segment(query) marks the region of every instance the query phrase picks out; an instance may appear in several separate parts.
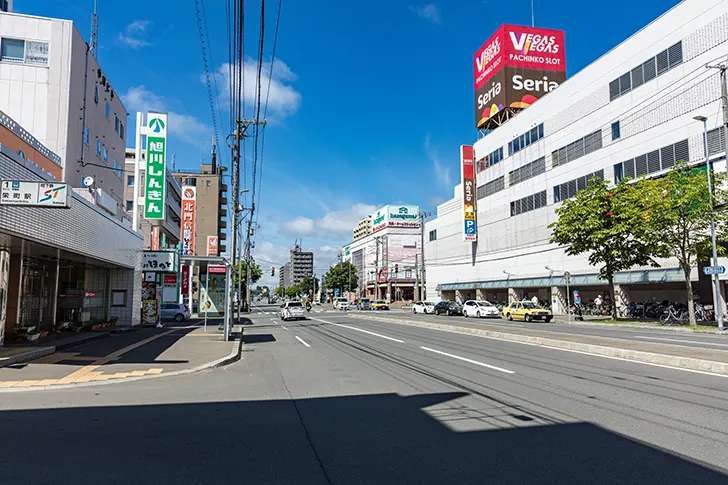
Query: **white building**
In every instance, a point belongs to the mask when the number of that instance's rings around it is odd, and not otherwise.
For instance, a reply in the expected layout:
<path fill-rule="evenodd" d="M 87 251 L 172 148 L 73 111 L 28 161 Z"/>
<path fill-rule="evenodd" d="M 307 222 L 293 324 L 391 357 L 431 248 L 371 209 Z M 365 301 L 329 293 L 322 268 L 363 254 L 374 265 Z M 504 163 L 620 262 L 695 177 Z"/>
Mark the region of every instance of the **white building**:
<path fill-rule="evenodd" d="M 384 299 L 388 301 L 406 301 L 415 299 L 414 290 L 419 277 L 418 272 L 421 268 L 421 233 L 419 218 L 419 208 L 415 206 L 387 205 L 366 219 L 371 221 L 369 233 L 353 241 L 342 249 L 341 261 L 350 261 L 356 269 L 359 278 L 357 292 L 351 292 L 352 298 L 355 294 L 375 299 Z"/>
<path fill-rule="evenodd" d="M 509 294 L 516 297 L 539 295 L 541 299 L 564 303 L 566 297 L 564 270 L 574 274 L 572 288 L 580 289 L 582 298 L 590 299 L 607 290 L 606 283 L 597 279 L 598 269 L 589 265 L 586 256 L 567 257 L 563 249 L 550 243 L 550 224 L 561 201 L 573 196 L 593 174 L 611 181 L 630 176 L 663 174 L 677 161 L 704 162 L 703 125 L 692 118 L 697 115 L 707 116 L 711 159 L 725 160 L 725 146 L 722 129 L 720 72 L 705 67 L 706 63 L 726 62 L 728 54 L 728 2 L 721 0 L 685 0 L 563 83 L 555 90 L 474 144 L 477 178 L 477 243 L 463 242 L 463 206 L 461 185 L 454 187 L 454 197 L 438 207 L 437 218 L 426 224 L 426 263 L 428 299 L 485 298 L 494 301 L 506 301 Z M 675 261 L 663 261 L 661 269 L 637 268 L 617 275 L 618 296 L 636 302 L 650 298 L 684 300 L 683 276 Z M 692 278 L 702 290 L 705 283 L 695 268 Z M 716 169 L 726 169 L 724 160 L 716 164 Z M 563 305 L 554 305 L 555 312 L 564 309 Z M 708 282 L 707 301 L 712 300 Z"/>
<path fill-rule="evenodd" d="M 94 57 L 89 52 L 87 43 L 71 21 L 30 16 L 22 14 L 0 13 L 0 109 L 20 124 L 44 145 L 60 157 L 63 165 L 63 179 L 74 187 L 81 188 L 83 178 L 91 175 L 94 179 L 96 205 L 117 217 L 122 218 L 124 207 L 123 175 L 127 112 L 114 88 Z"/>

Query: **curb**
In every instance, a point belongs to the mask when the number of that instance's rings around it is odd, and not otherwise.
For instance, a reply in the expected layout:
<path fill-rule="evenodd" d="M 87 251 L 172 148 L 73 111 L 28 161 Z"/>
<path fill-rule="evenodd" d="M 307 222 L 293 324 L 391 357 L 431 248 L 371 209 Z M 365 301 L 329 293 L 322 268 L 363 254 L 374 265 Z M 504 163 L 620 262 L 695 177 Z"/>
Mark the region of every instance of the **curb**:
<path fill-rule="evenodd" d="M 152 375 L 122 378 L 112 380 L 73 384 L 56 385 L 16 388 L 12 388 L 0 389 L 0 393 L 29 392 L 51 390 L 73 389 L 85 387 L 91 387 L 132 382 L 166 377 L 170 377 L 190 374 L 213 368 L 226 366 L 238 361 L 241 357 L 238 353 L 237 347 L 238 341 L 232 341 L 232 351 L 226 356 L 190 369 L 184 369 L 171 372 Z"/>
<path fill-rule="evenodd" d="M 474 329 L 443 324 L 418 322 L 407 320 L 388 319 L 380 317 L 371 317 L 350 315 L 356 318 L 434 329 L 456 333 L 473 335 L 500 340 L 551 348 L 578 352 L 641 362 L 663 366 L 728 376 L 728 363 L 662 354 L 644 351 L 631 350 L 601 345 L 596 345 L 534 336 L 511 334 L 503 332 L 480 329 Z"/>
<path fill-rule="evenodd" d="M 595 326 L 604 328 L 623 329 L 657 330 L 664 331 L 668 331 L 680 333 L 693 333 L 698 334 L 721 335 L 725 334 L 726 332 L 721 333 L 717 328 L 708 327 L 700 329 L 701 325 L 697 325 L 698 328 L 692 328 L 685 326 L 672 326 L 636 324 L 625 323 L 623 324 L 611 324 L 585 321 L 571 322 L 567 320 L 557 320 L 555 319 L 551 322 L 564 325 L 585 326 Z"/>
<path fill-rule="evenodd" d="M 1 368 L 38 359 L 45 356 L 50 355 L 56 352 L 56 347 L 50 346 L 46 347 L 41 347 L 19 354 L 5 358 L 0 361 L 0 368 Z"/>

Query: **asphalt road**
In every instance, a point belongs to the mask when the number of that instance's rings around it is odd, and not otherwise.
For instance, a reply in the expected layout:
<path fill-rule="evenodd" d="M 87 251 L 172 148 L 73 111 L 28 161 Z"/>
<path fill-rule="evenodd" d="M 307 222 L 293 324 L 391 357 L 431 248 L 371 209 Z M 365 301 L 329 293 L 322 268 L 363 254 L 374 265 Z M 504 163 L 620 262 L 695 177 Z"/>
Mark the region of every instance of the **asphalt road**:
<path fill-rule="evenodd" d="M 374 483 L 643 484 L 728 483 L 728 382 L 726 378 L 427 329 L 367 321 L 332 312 L 316 314 L 306 321 L 282 322 L 274 315 L 256 314 L 247 328 L 243 362 L 193 375 L 98 387 L 3 395 L 0 405 L 0 451 L 6 457 L 0 470 L 0 482 L 17 484 L 96 483 L 214 484 L 231 483 Z"/>

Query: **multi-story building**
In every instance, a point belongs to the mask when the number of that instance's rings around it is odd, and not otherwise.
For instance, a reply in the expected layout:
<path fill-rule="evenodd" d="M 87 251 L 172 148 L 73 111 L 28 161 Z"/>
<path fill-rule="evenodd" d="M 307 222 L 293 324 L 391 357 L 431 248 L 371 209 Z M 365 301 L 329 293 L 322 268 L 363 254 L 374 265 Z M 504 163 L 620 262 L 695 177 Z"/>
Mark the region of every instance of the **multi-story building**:
<path fill-rule="evenodd" d="M 140 325 L 142 238 L 123 223 L 87 199 L 85 195 L 57 185 L 54 198 L 68 201 L 67 207 L 0 204 L 0 343 L 34 337 L 42 339 L 56 330 L 61 321 L 75 329 L 117 319 L 117 325 Z M 47 184 L 58 180 L 51 173 L 59 168 L 60 157 L 41 144 L 12 118 L 0 111 L 0 177 L 3 181 L 3 192 L 20 197 L 23 184 L 11 184 L 12 180 Z"/>
<path fill-rule="evenodd" d="M 342 249 L 341 260 L 351 262 L 357 270 L 358 280 L 358 290 L 350 293 L 376 299 L 385 299 L 389 301 L 406 301 L 416 299 L 415 290 L 421 265 L 421 231 L 419 219 L 419 208 L 415 206 L 391 206 L 384 207 L 369 217 L 370 229 L 369 234 L 354 240 Z"/>
<path fill-rule="evenodd" d="M 370 215 L 359 221 L 357 225 L 353 231 L 353 240 L 355 241 L 372 233 L 372 219 L 371 215 Z"/>
<path fill-rule="evenodd" d="M 166 207 L 164 220 L 148 220 L 141 216 L 139 222 L 139 230 L 144 239 L 144 249 L 153 249 L 176 248 L 180 240 L 181 222 L 181 203 L 182 191 L 179 181 L 167 170 L 166 177 Z M 128 217 L 132 218 L 133 209 L 135 152 L 134 148 L 127 148 L 125 155 L 125 210 Z M 143 197 L 145 180 L 145 170 L 140 168 L 139 177 L 139 193 Z M 146 160 L 146 150 L 141 151 L 142 162 Z M 140 203 L 140 214 L 143 214 L 143 205 Z"/>
<path fill-rule="evenodd" d="M 83 179 L 93 177 L 93 190 L 82 195 L 116 218 L 124 217 L 123 162 L 126 139 L 127 112 L 119 96 L 72 21 L 38 17 L 22 14 L 0 13 L 0 109 L 63 161 L 61 168 L 61 178 L 75 188 L 83 189 Z"/>
<path fill-rule="evenodd" d="M 306 276 L 313 276 L 314 258 L 313 252 L 307 252 L 302 250 L 300 244 L 296 244 L 290 252 L 290 260 L 286 270 L 286 276 L 289 283 L 287 286 L 299 284 Z"/>
<path fill-rule="evenodd" d="M 286 263 L 286 264 L 280 267 L 279 270 L 279 286 L 286 288 L 286 266 L 290 264 L 291 263 Z"/>
<path fill-rule="evenodd" d="M 0 12 L 12 12 L 12 0 L 0 0 Z"/>
<path fill-rule="evenodd" d="M 725 61 L 728 51 L 728 3 L 723 0 L 684 0 L 508 121 L 474 143 L 477 191 L 477 242 L 466 242 L 463 235 L 463 186 L 455 186 L 453 198 L 437 207 L 437 218 L 426 224 L 427 291 L 429 299 L 482 298 L 498 301 L 533 295 L 552 302 L 555 312 L 562 311 L 567 298 L 564 272 L 571 272 L 571 288 L 580 290 L 583 301 L 601 294 L 611 298 L 605 281 L 598 278 L 598 269 L 589 264 L 587 255 L 568 256 L 563 248 L 549 242 L 557 206 L 584 187 L 591 176 L 615 182 L 625 177 L 660 176 L 678 162 L 705 163 L 703 125 L 693 117 L 707 116 L 709 152 L 717 170 L 725 170 L 725 144 L 721 106 L 721 80 L 719 71 L 705 65 Z M 674 260 L 664 260 L 659 269 L 644 267 L 618 273 L 617 304 L 654 298 L 684 300 L 683 272 Z M 692 277 L 695 287 L 704 288 L 703 276 L 694 267 Z"/>
<path fill-rule="evenodd" d="M 228 185 L 223 182 L 223 176 L 226 168 L 218 166 L 214 160 L 211 164 L 202 163 L 200 171 L 182 170 L 172 172 L 182 186 L 196 186 L 195 236 L 194 254 L 204 256 L 207 251 L 207 236 L 218 236 L 218 250 L 220 255 L 228 250 L 226 246 L 227 210 L 228 201 L 227 196 Z"/>
<path fill-rule="evenodd" d="M 292 272 L 291 263 L 287 262 L 282 268 L 281 275 L 282 273 L 282 287 L 287 288 L 293 284 L 292 279 Z"/>

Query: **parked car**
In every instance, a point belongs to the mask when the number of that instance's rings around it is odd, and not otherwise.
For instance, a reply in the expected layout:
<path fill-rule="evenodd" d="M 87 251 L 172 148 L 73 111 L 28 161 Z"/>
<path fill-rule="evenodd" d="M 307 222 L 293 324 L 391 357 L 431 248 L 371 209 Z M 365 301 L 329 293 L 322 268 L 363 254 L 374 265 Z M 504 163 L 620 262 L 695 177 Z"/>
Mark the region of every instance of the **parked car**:
<path fill-rule="evenodd" d="M 305 319 L 305 310 L 302 303 L 299 301 L 292 301 L 284 303 L 282 306 L 281 304 L 280 316 L 281 320 L 286 321 L 293 319 Z"/>
<path fill-rule="evenodd" d="M 421 313 L 428 314 L 433 314 L 434 312 L 435 304 L 432 302 L 418 301 L 413 304 L 412 309 L 413 314 Z"/>
<path fill-rule="evenodd" d="M 456 302 L 446 301 L 441 301 L 435 305 L 434 311 L 435 315 L 445 314 L 449 316 L 454 315 L 463 315 L 463 308 L 460 304 Z"/>
<path fill-rule="evenodd" d="M 389 310 L 389 304 L 384 300 L 376 300 L 371 306 L 373 311 L 374 310 Z"/>
<path fill-rule="evenodd" d="M 192 317 L 188 308 L 185 304 L 179 304 L 175 303 L 171 304 L 167 303 L 162 305 L 161 310 L 161 320 L 174 320 L 178 322 L 189 320 Z"/>
<path fill-rule="evenodd" d="M 515 301 L 503 308 L 502 313 L 508 320 L 523 320 L 527 322 L 534 320 L 542 320 L 547 323 L 551 321 L 553 317 L 552 311 L 543 308 L 529 301 Z"/>
<path fill-rule="evenodd" d="M 340 305 L 345 304 L 348 309 L 349 302 L 347 298 L 345 297 L 338 297 L 334 299 L 333 306 L 334 309 L 339 309 L 340 311 Z"/>
<path fill-rule="evenodd" d="M 358 301 L 357 305 L 357 309 L 360 310 L 371 310 L 371 300 L 367 298 L 360 298 Z"/>
<path fill-rule="evenodd" d="M 466 317 L 474 317 L 478 318 L 487 317 L 491 317 L 500 318 L 500 313 L 495 305 L 485 300 L 467 300 L 463 306 L 463 315 Z"/>

